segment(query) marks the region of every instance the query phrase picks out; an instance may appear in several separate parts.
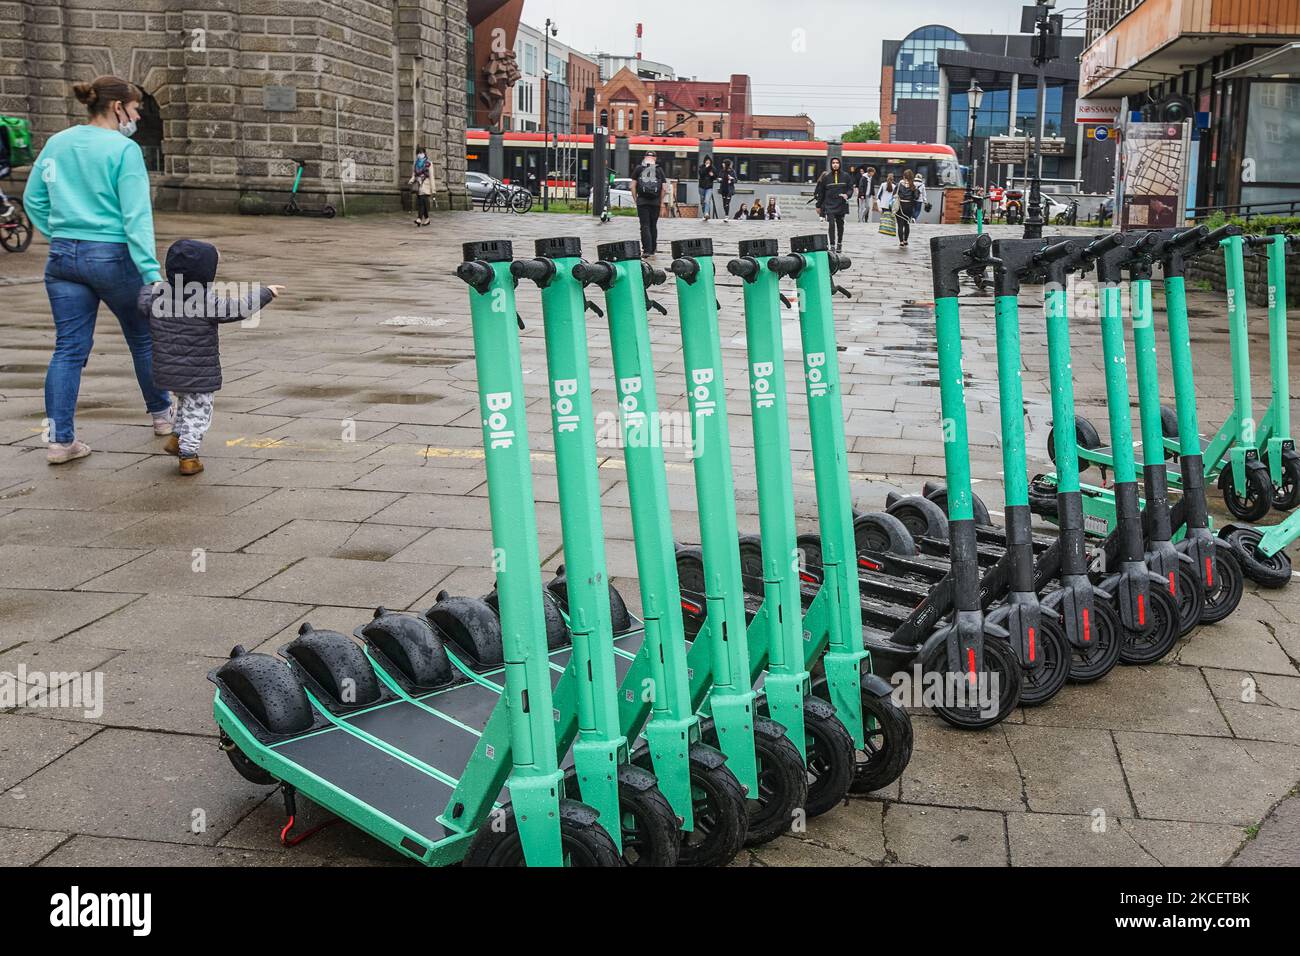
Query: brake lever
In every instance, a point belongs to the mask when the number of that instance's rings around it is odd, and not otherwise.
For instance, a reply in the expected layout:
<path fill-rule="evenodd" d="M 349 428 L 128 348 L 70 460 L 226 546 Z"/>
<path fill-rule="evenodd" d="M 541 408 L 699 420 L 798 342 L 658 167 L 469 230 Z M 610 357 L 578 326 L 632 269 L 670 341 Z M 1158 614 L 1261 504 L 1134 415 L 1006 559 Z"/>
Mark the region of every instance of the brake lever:
<path fill-rule="evenodd" d="M 789 309 L 793 307 L 791 300 L 783 293 L 779 293 L 779 298 L 785 308 Z"/>
<path fill-rule="evenodd" d="M 669 312 L 661 304 L 647 296 L 646 299 L 646 304 L 647 310 L 653 309 L 666 316 Z"/>
<path fill-rule="evenodd" d="M 832 287 L 833 293 L 838 293 L 851 300 L 853 297 L 852 293 L 844 287 L 837 284 L 832 283 Z"/>
<path fill-rule="evenodd" d="M 597 304 L 588 299 L 584 299 L 585 308 L 595 313 L 598 317 L 603 318 L 605 314 Z"/>

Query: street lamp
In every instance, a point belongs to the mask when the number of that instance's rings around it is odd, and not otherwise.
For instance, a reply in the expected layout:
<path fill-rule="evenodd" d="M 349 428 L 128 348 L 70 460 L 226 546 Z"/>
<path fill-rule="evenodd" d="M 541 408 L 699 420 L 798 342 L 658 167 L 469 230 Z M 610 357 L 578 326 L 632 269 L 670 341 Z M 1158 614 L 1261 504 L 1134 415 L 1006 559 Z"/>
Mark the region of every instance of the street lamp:
<path fill-rule="evenodd" d="M 543 210 L 549 210 L 549 186 L 551 153 L 550 134 L 551 71 L 549 57 L 549 42 L 551 37 L 558 35 L 558 26 L 549 18 L 545 21 L 544 36 L 543 75 L 542 81 L 544 89 L 543 103 L 544 117 L 544 153 L 542 189 Z"/>
<path fill-rule="evenodd" d="M 964 210 L 962 220 L 965 224 L 974 221 L 972 182 L 974 178 L 974 136 L 976 124 L 976 117 L 982 103 L 984 91 L 973 76 L 967 93 L 969 113 L 968 118 L 968 139 L 967 143 L 968 165 L 968 172 L 963 205 Z"/>

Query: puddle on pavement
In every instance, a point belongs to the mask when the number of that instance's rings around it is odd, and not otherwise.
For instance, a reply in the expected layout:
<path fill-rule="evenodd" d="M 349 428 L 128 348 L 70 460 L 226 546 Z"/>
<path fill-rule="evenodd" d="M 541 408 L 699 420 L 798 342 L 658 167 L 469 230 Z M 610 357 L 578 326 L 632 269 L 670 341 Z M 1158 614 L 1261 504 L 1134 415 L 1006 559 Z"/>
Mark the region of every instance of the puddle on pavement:
<path fill-rule="evenodd" d="M 446 396 L 439 394 L 387 391 L 368 391 L 357 395 L 358 400 L 370 404 L 417 405 L 433 403 Z"/>
<path fill-rule="evenodd" d="M 356 389 L 348 386 L 328 385 L 316 386 L 307 385 L 303 386 L 288 386 L 275 389 L 276 393 L 291 398 L 324 399 L 349 397 L 356 394 Z"/>
<path fill-rule="evenodd" d="M 9 374 L 39 374 L 44 376 L 46 369 L 46 365 L 28 364 L 7 364 L 5 365 L 0 365 L 0 373 Z"/>
<path fill-rule="evenodd" d="M 460 364 L 471 359 L 473 355 L 467 354 L 458 355 L 444 354 L 403 353 L 385 357 L 384 361 L 392 363 L 420 367 L 446 367 Z"/>

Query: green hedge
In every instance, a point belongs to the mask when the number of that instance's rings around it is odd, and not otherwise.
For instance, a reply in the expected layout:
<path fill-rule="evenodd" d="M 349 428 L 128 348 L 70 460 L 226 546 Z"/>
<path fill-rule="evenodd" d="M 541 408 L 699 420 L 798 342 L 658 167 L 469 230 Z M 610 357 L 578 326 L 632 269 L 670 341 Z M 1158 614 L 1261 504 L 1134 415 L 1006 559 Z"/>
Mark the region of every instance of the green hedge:
<path fill-rule="evenodd" d="M 1252 217 L 1248 222 L 1240 217 L 1234 216 L 1228 216 L 1220 211 L 1203 221 L 1212 230 L 1227 224 L 1240 225 L 1245 233 L 1258 235 L 1263 234 L 1271 227 L 1282 226 L 1287 233 L 1300 233 L 1300 217 L 1280 216 L 1262 216 Z"/>

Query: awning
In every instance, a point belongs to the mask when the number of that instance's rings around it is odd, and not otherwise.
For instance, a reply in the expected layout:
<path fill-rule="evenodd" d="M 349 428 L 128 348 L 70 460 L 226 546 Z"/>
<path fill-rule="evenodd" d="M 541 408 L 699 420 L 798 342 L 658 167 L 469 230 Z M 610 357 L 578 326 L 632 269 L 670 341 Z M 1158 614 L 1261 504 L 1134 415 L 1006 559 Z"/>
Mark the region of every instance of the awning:
<path fill-rule="evenodd" d="M 1214 79 L 1283 79 L 1300 77 L 1300 42 L 1292 42 L 1276 48 L 1249 61 L 1216 74 Z"/>

